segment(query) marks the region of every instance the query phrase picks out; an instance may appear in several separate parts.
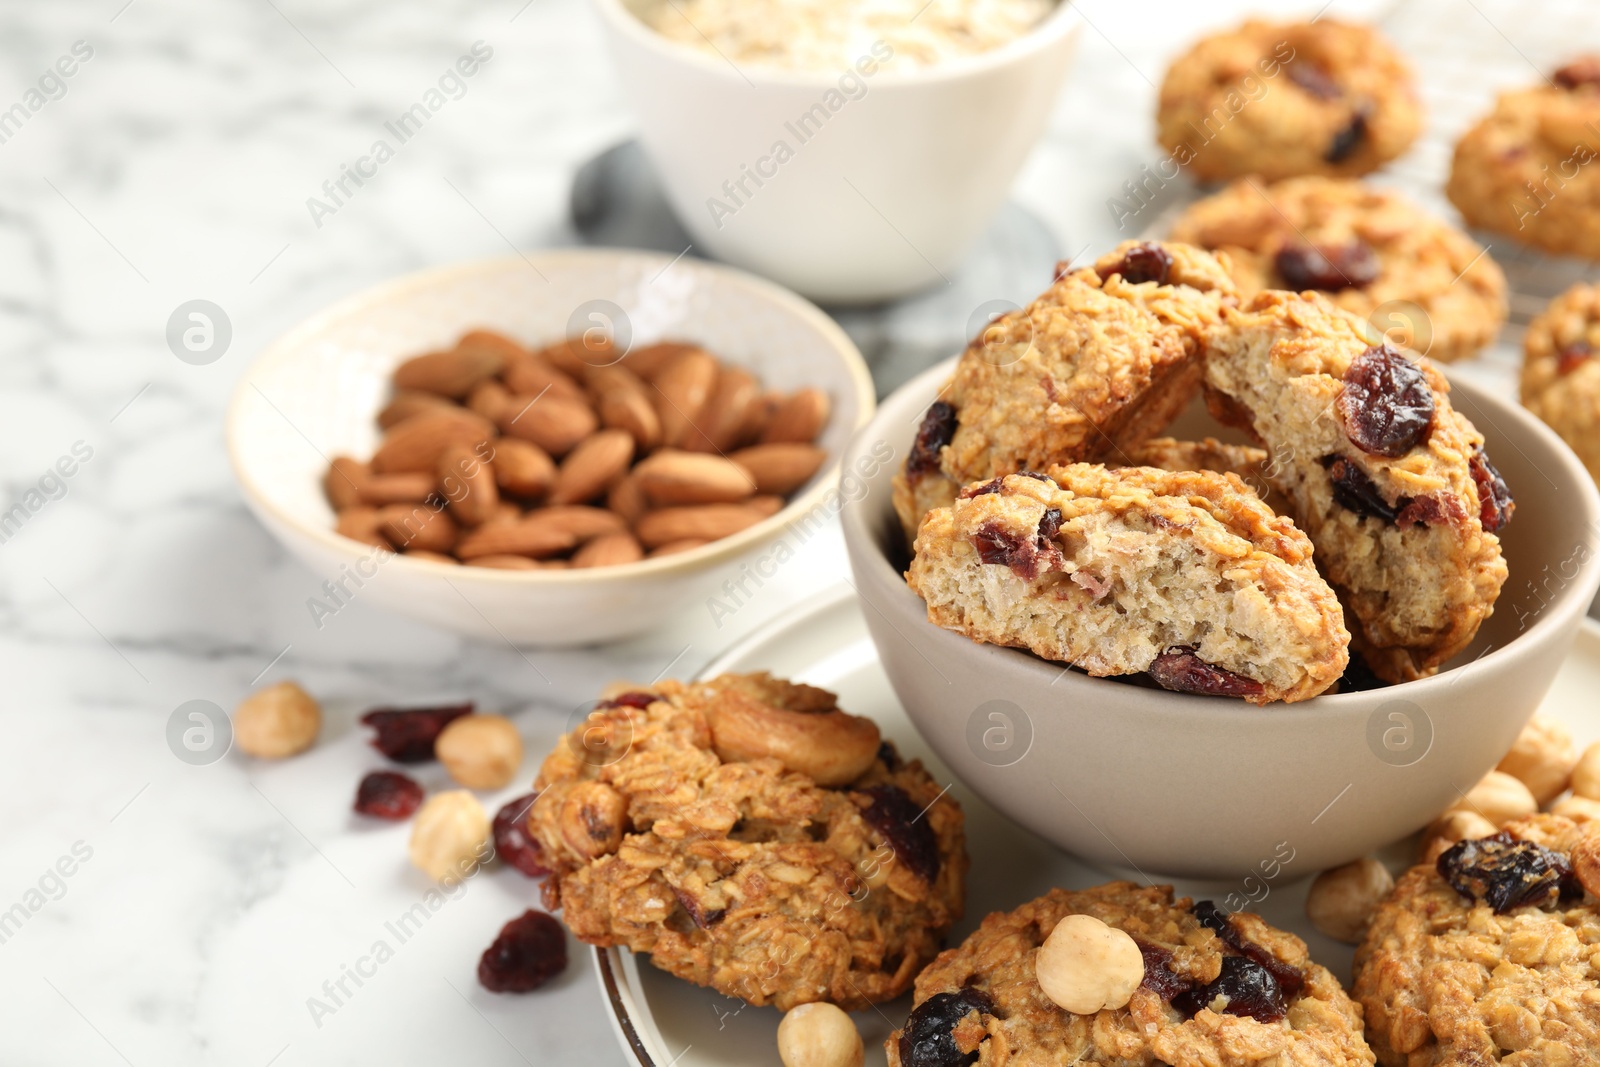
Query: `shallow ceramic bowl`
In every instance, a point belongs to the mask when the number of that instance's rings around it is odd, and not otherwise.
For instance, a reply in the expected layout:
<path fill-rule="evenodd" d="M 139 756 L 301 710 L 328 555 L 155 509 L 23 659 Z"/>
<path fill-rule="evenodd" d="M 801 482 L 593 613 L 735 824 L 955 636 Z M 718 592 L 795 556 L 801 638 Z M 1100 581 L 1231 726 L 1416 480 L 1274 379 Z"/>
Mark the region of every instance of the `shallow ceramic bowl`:
<path fill-rule="evenodd" d="M 1089 676 L 1018 650 L 977 643 L 928 623 L 924 604 L 902 581 L 903 541 L 890 499 L 895 463 L 881 463 L 848 500 L 841 518 L 855 579 L 879 653 L 903 706 L 933 749 L 972 790 L 1029 829 L 1095 863 L 1152 874 L 1213 879 L 1260 877 L 1288 847 L 1309 870 L 1345 863 L 1423 826 L 1496 764 L 1543 698 L 1600 583 L 1600 496 L 1573 454 L 1533 416 L 1480 387 L 1456 380 L 1451 400 L 1486 434 L 1488 450 L 1516 495 L 1517 514 L 1501 535 L 1511 577 L 1473 646 L 1435 677 L 1388 688 L 1258 708 L 1237 701 L 1180 694 Z M 889 450 L 904 457 L 921 416 L 954 366 L 952 361 L 923 374 L 893 394 L 847 449 L 845 464 Z M 1196 405 L 1173 430 L 1178 436 L 1227 435 Z"/>
<path fill-rule="evenodd" d="M 677 338 L 700 343 L 727 363 L 747 367 L 767 387 L 784 391 L 815 385 L 832 397 L 832 416 L 818 443 L 835 458 L 873 410 L 873 388 L 857 348 L 831 319 L 793 293 L 735 270 L 648 253 L 604 250 L 559 250 L 443 268 L 399 278 L 341 302 L 297 327 L 262 353 L 239 381 L 228 411 L 227 442 L 233 470 L 250 507 L 268 529 L 315 572 L 332 580 L 353 572 L 362 578 L 358 598 L 462 633 L 532 645 L 571 646 L 612 639 L 653 627 L 719 586 L 724 576 L 798 522 L 822 522 L 837 506 L 834 463 L 829 463 L 775 515 L 731 537 L 677 555 L 621 566 L 578 571 L 506 571 L 394 557 L 378 563 L 373 548 L 337 535 L 320 483 L 331 455 L 370 456 L 379 439 L 374 417 L 386 400 L 392 370 L 403 358 L 450 344 L 469 328 L 490 328 L 535 345 L 555 342 L 604 320 L 620 341 L 628 334 L 634 344 Z"/>

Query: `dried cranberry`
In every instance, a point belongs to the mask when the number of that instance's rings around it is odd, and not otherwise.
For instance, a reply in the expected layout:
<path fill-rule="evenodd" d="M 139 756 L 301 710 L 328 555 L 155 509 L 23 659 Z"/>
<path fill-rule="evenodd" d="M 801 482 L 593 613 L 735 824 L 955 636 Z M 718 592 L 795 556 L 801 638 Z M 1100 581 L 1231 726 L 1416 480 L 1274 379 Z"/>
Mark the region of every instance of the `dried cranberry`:
<path fill-rule="evenodd" d="M 527 816 L 539 794 L 532 793 L 513 800 L 499 809 L 493 821 L 493 839 L 497 855 L 506 863 L 530 877 L 537 877 L 550 873 L 545 863 L 541 845 L 530 833 L 527 826 Z"/>
<path fill-rule="evenodd" d="M 1580 340 L 1561 349 L 1557 357 L 1557 366 L 1558 374 L 1563 375 L 1569 374 L 1588 361 L 1594 354 L 1593 347 L 1586 341 Z"/>
<path fill-rule="evenodd" d="M 1466 511 L 1459 498 L 1449 492 L 1408 499 L 1396 516 L 1396 525 L 1405 530 L 1420 524 L 1425 527 L 1460 524 L 1466 520 Z"/>
<path fill-rule="evenodd" d="M 970 1013 L 993 1014 L 994 1006 L 987 994 L 975 988 L 966 988 L 959 991 L 935 994 L 913 1009 L 899 1039 L 899 1054 L 902 1067 L 964 1067 L 979 1059 L 976 1051 L 963 1054 L 957 1047 L 951 1031 Z"/>
<path fill-rule="evenodd" d="M 1207 663 L 1196 655 L 1193 648 L 1177 647 L 1157 656 L 1149 666 L 1149 674 L 1162 688 L 1174 691 L 1206 695 L 1237 697 L 1257 696 L 1264 691 L 1261 683 Z"/>
<path fill-rule="evenodd" d="M 1040 551 L 1046 550 L 1048 542 L 1053 541 L 1059 531 L 1063 518 L 1061 511 L 1053 507 L 1047 509 L 1041 517 L 1036 536 L 1036 544 Z"/>
<path fill-rule="evenodd" d="M 962 489 L 959 494 L 962 499 L 971 499 L 979 496 L 997 493 L 1003 484 L 1003 478 L 997 477 L 986 482 L 970 485 Z"/>
<path fill-rule="evenodd" d="M 931 404 L 922 421 L 907 460 L 906 471 L 909 476 L 939 469 L 941 450 L 951 442 L 957 427 L 957 411 L 951 404 L 941 400 Z"/>
<path fill-rule="evenodd" d="M 1350 653 L 1347 667 L 1340 679 L 1339 692 L 1344 693 L 1369 691 L 1386 687 L 1390 684 L 1377 676 L 1360 653 Z"/>
<path fill-rule="evenodd" d="M 1129 249 L 1118 263 L 1098 271 L 1102 282 L 1119 273 L 1127 283 L 1135 285 L 1153 281 L 1160 285 L 1168 284 L 1174 259 L 1166 249 L 1151 243 L 1141 243 Z"/>
<path fill-rule="evenodd" d="M 1170 1002 L 1179 995 L 1193 988 L 1194 984 L 1191 980 L 1175 973 L 1172 969 L 1174 955 L 1171 950 L 1135 937 L 1135 941 L 1139 948 L 1144 961 L 1145 973 L 1141 984 L 1155 993 L 1164 1001 Z"/>
<path fill-rule="evenodd" d="M 1276 1023 L 1287 1016 L 1287 1003 L 1285 993 L 1269 970 L 1253 960 L 1242 956 L 1223 956 L 1218 978 L 1206 985 L 1178 995 L 1172 1002 L 1174 1008 L 1191 1017 L 1208 1008 L 1236 1016 L 1247 1016 L 1263 1023 Z M 1219 997 L 1225 1002 L 1215 1005 Z"/>
<path fill-rule="evenodd" d="M 485 989 L 495 993 L 512 992 L 519 993 L 532 991 L 563 971 L 567 965 L 566 939 L 561 925 L 547 913 L 530 909 L 504 926 L 495 940 L 481 956 L 478 968 L 478 979 Z"/>
<path fill-rule="evenodd" d="M 1428 439 L 1434 420 L 1435 402 L 1431 386 L 1420 368 L 1386 343 L 1368 349 L 1352 361 L 1345 374 L 1343 388 L 1335 403 L 1349 440 L 1364 452 L 1391 458 L 1401 457 Z"/>
<path fill-rule="evenodd" d="M 420 784 L 401 772 L 377 771 L 366 774 L 359 784 L 354 805 L 355 812 L 379 818 L 397 820 L 408 818 L 418 809 L 424 797 L 424 791 Z"/>
<path fill-rule="evenodd" d="M 863 819 L 884 838 L 898 861 L 915 874 L 930 883 L 937 877 L 941 863 L 936 840 L 931 828 L 923 818 L 924 812 L 897 785 L 879 784 L 860 790 L 872 801 L 862 812 Z"/>
<path fill-rule="evenodd" d="M 1585 87 L 1600 87 L 1600 55 L 1588 54 L 1574 60 L 1553 73 L 1552 80 L 1560 87 L 1570 91 Z"/>
<path fill-rule="evenodd" d="M 1338 99 L 1343 95 L 1342 89 L 1327 70 L 1316 64 L 1306 61 L 1290 63 L 1287 69 L 1290 80 L 1316 98 L 1327 101 Z"/>
<path fill-rule="evenodd" d="M 1324 156 L 1326 162 L 1336 164 L 1346 161 L 1358 150 L 1367 137 L 1368 129 L 1368 109 L 1364 107 L 1356 110 L 1348 124 L 1335 134 Z"/>
<path fill-rule="evenodd" d="M 1305 982 L 1303 973 L 1297 968 L 1280 960 L 1268 950 L 1246 939 L 1229 918 L 1211 900 L 1197 902 L 1191 910 L 1201 924 L 1214 931 L 1226 945 L 1270 973 L 1286 998 L 1295 999 L 1303 991 Z"/>
<path fill-rule="evenodd" d="M 608 699 L 602 700 L 596 703 L 595 710 L 604 710 L 622 707 L 628 707 L 636 709 L 645 709 L 661 698 L 655 694 L 645 691 L 630 691 Z"/>
<path fill-rule="evenodd" d="M 1362 241 L 1357 240 L 1341 245 L 1318 246 L 1306 245 L 1285 246 L 1274 257 L 1275 270 L 1284 280 L 1285 288 L 1296 291 L 1311 290 L 1335 292 L 1350 288 L 1362 288 L 1375 282 L 1381 273 L 1381 264 L 1374 250 Z"/>
<path fill-rule="evenodd" d="M 435 758 L 434 745 L 436 738 L 450 721 L 473 712 L 474 704 L 466 704 L 413 709 L 380 708 L 369 711 L 360 718 L 361 723 L 374 727 L 377 732 L 371 741 L 372 746 L 394 761 L 404 763 L 424 762 Z"/>
<path fill-rule="evenodd" d="M 1398 509 L 1389 505 L 1383 498 L 1376 485 L 1360 467 L 1352 461 L 1342 457 L 1327 457 L 1322 462 L 1327 466 L 1332 484 L 1332 493 L 1335 503 L 1358 514 L 1377 518 L 1391 524 L 1397 519 Z"/>
<path fill-rule="evenodd" d="M 1439 856 L 1436 868 L 1441 877 L 1464 897 L 1485 902 L 1499 915 L 1523 906 L 1537 906 L 1580 898 L 1584 892 L 1566 856 L 1530 841 L 1517 840 L 1506 830 L 1489 837 L 1459 842 Z"/>
<path fill-rule="evenodd" d="M 1469 470 L 1477 489 L 1480 505 L 1480 522 L 1487 532 L 1497 532 L 1511 520 L 1515 509 L 1515 504 L 1508 486 L 1498 471 L 1489 460 L 1483 449 L 1480 445 L 1469 460 Z"/>
<path fill-rule="evenodd" d="M 675 896 L 696 927 L 703 930 L 721 921 L 725 916 L 725 908 L 706 909 L 698 900 L 681 888 L 674 888 Z"/>

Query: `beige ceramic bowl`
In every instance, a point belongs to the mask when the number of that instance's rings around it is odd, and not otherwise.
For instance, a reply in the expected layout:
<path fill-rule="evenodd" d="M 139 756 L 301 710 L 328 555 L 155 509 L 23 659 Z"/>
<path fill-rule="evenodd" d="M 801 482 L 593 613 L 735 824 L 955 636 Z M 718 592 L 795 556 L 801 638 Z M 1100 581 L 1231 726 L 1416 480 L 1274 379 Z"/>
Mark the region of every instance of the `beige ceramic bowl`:
<path fill-rule="evenodd" d="M 1531 415 L 1480 387 L 1457 381 L 1451 399 L 1486 435 L 1488 449 L 1516 495 L 1517 513 L 1502 535 L 1511 577 L 1474 646 L 1436 677 L 1395 687 L 1264 708 L 1089 677 L 1019 650 L 979 644 L 928 623 L 923 603 L 901 579 L 902 540 L 889 498 L 893 464 L 883 465 L 842 513 L 845 539 L 876 646 L 903 706 L 933 749 L 974 792 L 1043 837 L 1098 864 L 1155 875 L 1250 880 L 1250 892 L 1286 869 L 1292 879 L 1356 858 L 1423 826 L 1494 766 L 1542 700 L 1600 583 L 1600 496 L 1571 451 Z M 903 458 L 923 413 L 954 365 L 933 368 L 895 392 L 849 446 L 844 463 L 890 447 Z M 1197 406 L 1174 429 L 1179 435 L 1224 434 Z"/>
<path fill-rule="evenodd" d="M 770 389 L 822 388 L 832 399 L 832 416 L 818 443 L 836 457 L 873 410 L 874 394 L 866 368 L 854 344 L 830 318 L 796 295 L 739 271 L 651 253 L 603 250 L 560 250 L 448 267 L 403 277 L 346 300 L 296 328 L 264 351 L 239 381 L 228 412 L 227 439 L 230 461 L 247 502 L 266 527 L 317 574 L 333 581 L 354 573 L 353 598 L 464 633 L 532 645 L 571 646 L 608 640 L 652 628 L 712 591 L 746 558 L 776 541 L 796 523 L 821 524 L 839 508 L 834 465 L 829 463 L 774 516 L 737 534 L 683 554 L 616 567 L 581 571 L 505 571 L 396 557 L 378 563 L 374 549 L 337 535 L 320 486 L 328 457 L 341 453 L 367 457 L 378 443 L 374 416 L 384 403 L 394 365 L 409 356 L 448 344 L 469 328 L 488 327 L 533 344 L 548 343 L 601 324 L 638 344 L 665 338 L 695 340 L 729 363 L 747 367 Z"/>

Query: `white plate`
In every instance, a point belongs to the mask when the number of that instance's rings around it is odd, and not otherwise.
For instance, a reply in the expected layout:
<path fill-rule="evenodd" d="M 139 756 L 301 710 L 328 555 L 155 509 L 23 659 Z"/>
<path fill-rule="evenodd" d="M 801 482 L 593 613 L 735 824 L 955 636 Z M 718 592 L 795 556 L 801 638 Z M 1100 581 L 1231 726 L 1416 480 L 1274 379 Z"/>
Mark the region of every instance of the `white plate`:
<path fill-rule="evenodd" d="M 781 1015 L 776 1009 L 754 1007 L 675 978 L 650 966 L 648 960 L 621 949 L 597 949 L 598 976 L 625 1057 L 643 1067 L 740 1067 L 777 1063 L 776 1031 Z M 881 669 L 858 602 L 849 587 L 840 587 L 797 607 L 793 615 L 751 635 L 705 669 L 705 677 L 728 671 L 762 670 L 836 691 L 845 710 L 872 717 L 906 756 L 919 758 L 942 783 L 953 779 L 914 731 Z M 1084 888 L 1119 876 L 1148 883 L 1138 872 L 1100 870 L 1061 852 L 1002 817 L 956 782 L 950 790 L 967 814 L 967 843 L 972 862 L 968 878 L 966 918 L 953 930 L 948 943 L 957 944 L 990 912 L 1011 909 L 1055 887 Z M 1298 870 L 1291 859 L 1276 882 L 1248 885 L 1174 881 L 1178 894 L 1223 901 L 1232 893 L 1255 901 L 1246 907 L 1306 940 L 1314 958 L 1348 982 L 1354 950 L 1318 934 L 1304 918 L 1303 902 L 1313 870 Z M 1592 696 L 1600 687 L 1600 624 L 1588 620 L 1541 709 L 1569 725 L 1581 747 L 1600 738 L 1600 710 Z M 910 996 L 853 1014 L 866 1046 L 866 1064 L 884 1064 L 883 1041 L 910 1011 Z M 1393 845 L 1383 857 L 1396 871 L 1414 855 L 1414 839 Z"/>

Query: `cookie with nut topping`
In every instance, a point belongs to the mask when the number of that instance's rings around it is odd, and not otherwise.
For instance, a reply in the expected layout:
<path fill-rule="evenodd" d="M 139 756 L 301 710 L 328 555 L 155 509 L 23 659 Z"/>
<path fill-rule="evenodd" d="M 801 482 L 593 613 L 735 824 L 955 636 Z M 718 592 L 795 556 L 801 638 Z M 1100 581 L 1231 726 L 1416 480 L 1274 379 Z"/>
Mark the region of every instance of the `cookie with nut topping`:
<path fill-rule="evenodd" d="M 1165 689 L 1241 698 L 1257 704 L 1308 699 L 1333 686 L 1346 668 L 1348 639 L 1337 597 L 1315 568 L 1311 541 L 1287 519 L 1275 515 L 1236 474 L 1076 464 L 969 485 L 952 506 L 931 511 L 918 533 L 907 583 L 926 601 L 929 621 L 983 642 L 1020 647 L 1100 677 L 1146 674 Z"/>
<path fill-rule="evenodd" d="M 1191 205 L 1172 227 L 1171 239 L 1226 253 L 1242 296 L 1268 289 L 1323 291 L 1335 305 L 1371 321 L 1398 343 L 1443 362 L 1467 358 L 1491 343 L 1507 316 L 1505 275 L 1483 247 L 1458 229 L 1426 213 L 1402 195 L 1355 180 L 1312 176 L 1286 180 L 1266 186 L 1246 179 Z"/>
<path fill-rule="evenodd" d="M 1055 890 L 1010 912 L 990 914 L 960 946 L 942 953 L 916 980 L 914 1007 L 906 1024 L 885 1043 L 890 1067 L 953 1067 L 976 1062 L 988 1067 L 1029 1067 L 1036 1064 L 1104 1064 L 1119 1067 L 1154 1067 L 1165 1064 L 1248 1067 L 1272 1063 L 1302 1067 L 1360 1067 L 1374 1063 L 1362 1035 L 1361 1013 L 1329 971 L 1311 961 L 1303 942 L 1248 913 L 1227 914 L 1210 902 L 1174 898 L 1171 887 L 1116 882 L 1080 891 Z M 1138 953 L 1093 953 L 1104 960 L 1099 973 L 1080 973 L 1045 949 L 1062 935 L 1062 923 L 1084 915 L 1137 947 Z M 1063 991 L 1091 994 L 1084 1005 L 1122 1003 L 1079 1014 L 1056 1003 Z"/>
<path fill-rule="evenodd" d="M 1354 650 L 1383 681 L 1400 682 L 1428 675 L 1468 645 L 1492 610 L 1508 573 L 1496 533 L 1510 520 L 1514 506 L 1510 491 L 1485 452 L 1483 435 L 1450 404 L 1448 382 L 1430 363 L 1375 340 L 1368 324 L 1328 302 L 1321 294 L 1263 291 L 1239 308 L 1229 309 L 1211 339 L 1204 380 L 1208 405 L 1218 420 L 1250 433 L 1275 456 L 1268 479 L 1289 501 L 1292 518 L 1314 543 L 1320 568 L 1343 602 Z"/>
<path fill-rule="evenodd" d="M 894 487 L 893 501 L 909 543 L 928 510 L 951 504 L 960 486 L 994 477 L 1069 462 L 1128 462 L 1130 452 L 1165 427 L 1188 403 L 1198 386 L 1203 336 L 1236 293 L 1226 265 L 1208 253 L 1186 245 L 1127 242 L 1088 268 L 1067 272 L 1029 306 L 996 319 L 965 350 L 952 377 L 927 412 Z"/>
<path fill-rule="evenodd" d="M 552 875 L 545 884 L 546 901 L 581 941 L 648 953 L 657 968 L 747 1002 L 781 1008 L 825 1000 L 851 1011 L 900 995 L 942 946 L 942 937 L 962 913 L 967 862 L 961 809 L 917 761 L 903 761 L 870 720 L 840 710 L 832 693 L 760 674 L 724 675 L 703 683 L 667 681 L 605 699 L 543 762 L 528 824 Z"/>
<path fill-rule="evenodd" d="M 1600 484 L 1600 285 L 1578 284 L 1559 296 L 1531 323 L 1525 336 L 1521 388 L 1522 403 L 1555 431 L 1576 452 L 1593 478 Z"/>
<path fill-rule="evenodd" d="M 1437 1067 L 1502 1064 L 1524 1067 L 1592 1067 L 1600 1062 L 1600 1001 L 1593 962 L 1600 957 L 1600 841 L 1594 824 L 1582 825 L 1557 815 L 1537 814 L 1516 820 L 1494 836 L 1457 843 L 1432 862 L 1412 868 L 1378 909 L 1357 955 L 1353 994 L 1364 1008 L 1368 1040 L 1383 1067 L 1428 1064 Z"/>

